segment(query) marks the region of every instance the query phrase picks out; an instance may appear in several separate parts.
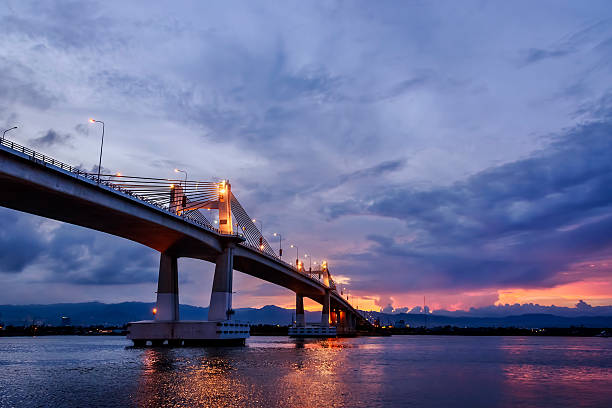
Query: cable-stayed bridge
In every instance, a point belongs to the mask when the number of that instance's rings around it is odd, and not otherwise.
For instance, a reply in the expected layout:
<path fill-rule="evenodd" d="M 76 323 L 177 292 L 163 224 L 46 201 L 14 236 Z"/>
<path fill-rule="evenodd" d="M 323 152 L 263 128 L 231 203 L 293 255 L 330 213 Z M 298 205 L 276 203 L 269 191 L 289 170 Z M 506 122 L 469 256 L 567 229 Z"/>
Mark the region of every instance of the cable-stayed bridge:
<path fill-rule="evenodd" d="M 99 175 L 88 173 L 6 139 L 1 139 L 0 147 L 0 206 L 65 222 L 119 236 L 143 244 L 160 252 L 160 262 L 155 320 L 130 324 L 130 336 L 137 343 L 148 339 L 158 343 L 165 340 L 171 343 L 207 338 L 222 341 L 243 340 L 248 334 L 244 323 L 232 321 L 232 291 L 233 269 L 289 289 L 296 293 L 296 327 L 305 327 L 303 298 L 307 297 L 323 305 L 319 333 L 331 333 L 330 325 L 340 334 L 353 334 L 358 326 L 372 328 L 371 324 L 337 291 L 326 262 L 314 271 L 306 271 L 298 261 L 293 266 L 280 259 L 253 222 L 232 191 L 230 181 L 196 181 L 127 176 L 119 174 Z M 215 263 L 215 271 L 207 322 L 185 322 L 180 320 L 178 309 L 179 297 L 177 259 L 181 257 L 195 258 Z"/>

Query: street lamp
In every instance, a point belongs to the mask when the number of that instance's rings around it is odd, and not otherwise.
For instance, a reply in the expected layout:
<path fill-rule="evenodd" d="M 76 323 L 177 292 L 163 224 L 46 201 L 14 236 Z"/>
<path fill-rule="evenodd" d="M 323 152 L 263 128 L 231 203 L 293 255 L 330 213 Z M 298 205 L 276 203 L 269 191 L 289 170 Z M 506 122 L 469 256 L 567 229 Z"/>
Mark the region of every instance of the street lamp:
<path fill-rule="evenodd" d="M 175 168 L 174 171 L 176 173 L 181 172 L 185 174 L 185 178 L 184 182 L 185 186 L 185 191 L 187 187 L 187 173 L 186 171 Z"/>
<path fill-rule="evenodd" d="M 291 248 L 295 248 L 296 250 L 296 267 L 298 266 L 299 262 L 299 248 L 296 246 L 292 244 L 290 246 Z"/>
<path fill-rule="evenodd" d="M 262 252 L 264 250 L 263 237 L 263 224 L 261 220 L 258 220 L 254 218 L 253 220 L 252 218 L 252 222 L 255 223 L 258 221 L 260 224 L 260 229 L 259 248 Z"/>
<path fill-rule="evenodd" d="M 4 130 L 2 135 L 2 139 L 1 139 L 2 141 L 5 137 L 5 134 L 10 131 L 18 128 L 18 126 L 15 126 L 9 129 Z"/>
<path fill-rule="evenodd" d="M 282 260 L 282 235 L 279 233 L 275 233 L 277 232 L 273 233 L 273 236 L 278 236 L 279 238 L 279 256 Z"/>
<path fill-rule="evenodd" d="M 90 117 L 89 122 L 92 123 L 101 123 L 102 125 L 102 133 L 101 144 L 99 160 L 98 173 L 98 181 L 96 182 L 100 183 L 100 179 L 101 163 L 102 157 L 103 145 L 105 129 L 105 125 L 103 121 L 96 120 Z"/>
<path fill-rule="evenodd" d="M 263 235 L 263 222 L 260 220 L 253 218 L 252 221 L 254 223 L 259 222 L 260 226 L 260 234 Z"/>

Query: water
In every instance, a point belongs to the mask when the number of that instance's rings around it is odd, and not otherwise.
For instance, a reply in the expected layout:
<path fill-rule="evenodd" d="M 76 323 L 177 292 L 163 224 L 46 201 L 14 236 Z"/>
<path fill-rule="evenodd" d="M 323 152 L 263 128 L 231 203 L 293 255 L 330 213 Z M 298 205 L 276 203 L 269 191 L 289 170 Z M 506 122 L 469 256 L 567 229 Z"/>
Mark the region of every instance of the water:
<path fill-rule="evenodd" d="M 252 337 L 244 348 L 162 348 L 134 349 L 125 338 L 61 336 L 34 338 L 0 338 L 0 407 L 166 406 L 247 407 L 387 407 L 391 406 L 446 407 L 455 406 L 480 407 L 612 407 L 612 338 L 396 336 L 384 338 L 360 338 L 302 342 L 284 337 Z"/>

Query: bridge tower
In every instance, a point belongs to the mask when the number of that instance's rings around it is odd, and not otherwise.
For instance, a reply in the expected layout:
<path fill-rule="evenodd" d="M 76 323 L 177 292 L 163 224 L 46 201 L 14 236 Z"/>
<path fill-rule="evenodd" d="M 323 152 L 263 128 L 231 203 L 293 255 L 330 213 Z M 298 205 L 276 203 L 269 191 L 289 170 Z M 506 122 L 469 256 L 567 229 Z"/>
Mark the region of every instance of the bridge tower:
<path fill-rule="evenodd" d="M 218 192 L 219 199 L 218 201 L 219 223 L 219 229 L 222 234 L 230 235 L 233 234 L 233 228 L 231 208 L 231 186 L 229 181 L 223 180 L 219 183 Z"/>

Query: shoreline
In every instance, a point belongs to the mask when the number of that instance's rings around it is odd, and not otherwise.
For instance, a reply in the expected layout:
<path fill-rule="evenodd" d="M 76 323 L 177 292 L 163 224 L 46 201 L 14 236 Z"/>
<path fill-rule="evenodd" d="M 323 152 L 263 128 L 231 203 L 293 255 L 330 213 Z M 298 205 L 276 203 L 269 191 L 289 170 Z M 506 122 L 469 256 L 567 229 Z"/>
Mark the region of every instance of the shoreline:
<path fill-rule="evenodd" d="M 379 333 L 376 337 L 381 335 L 404 336 L 426 336 L 430 335 L 441 336 L 468 336 L 481 337 L 485 336 L 530 337 L 596 337 L 605 338 L 612 337 L 612 328 L 563 327 L 535 328 L 496 327 L 484 327 L 474 328 L 449 326 L 429 328 L 422 327 L 392 328 L 379 328 Z M 123 336 L 127 335 L 126 326 L 108 326 L 96 325 L 89 326 L 7 326 L 0 330 L 0 338 L 7 337 L 31 337 L 54 336 Z M 288 336 L 288 326 L 270 325 L 252 325 L 249 336 Z M 358 333 L 359 336 L 372 337 L 367 333 Z"/>

